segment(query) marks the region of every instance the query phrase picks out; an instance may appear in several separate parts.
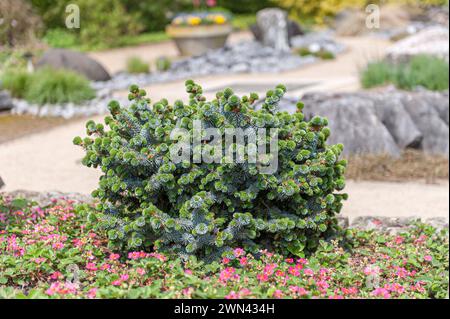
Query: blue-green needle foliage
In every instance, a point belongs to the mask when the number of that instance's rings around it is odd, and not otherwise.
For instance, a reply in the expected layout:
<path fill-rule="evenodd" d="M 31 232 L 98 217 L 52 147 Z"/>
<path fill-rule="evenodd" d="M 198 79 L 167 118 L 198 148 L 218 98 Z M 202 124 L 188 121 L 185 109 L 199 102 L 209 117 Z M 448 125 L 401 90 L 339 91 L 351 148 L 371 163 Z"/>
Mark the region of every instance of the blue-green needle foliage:
<path fill-rule="evenodd" d="M 109 130 L 91 120 L 87 124 L 87 138 L 74 138 L 74 143 L 83 147 L 87 151 L 82 163 L 89 167 L 99 167 L 103 171 L 98 188 L 92 195 L 101 200 L 99 224 L 107 229 L 111 247 L 125 250 L 150 249 L 155 246 L 162 250 L 176 253 L 183 257 L 191 255 L 212 260 L 228 254 L 232 248 L 243 247 L 247 249 L 268 248 L 300 256 L 316 247 L 320 239 L 331 237 L 337 228 L 336 215 L 340 210 L 347 195 L 335 192 L 342 190 L 345 184 L 343 175 L 346 167 L 346 161 L 338 159 L 344 147 L 340 144 L 328 145 L 326 141 L 330 134 L 326 119 L 317 116 L 306 122 L 302 113 L 303 103 L 298 103 L 296 113 L 278 112 L 278 103 L 287 89 L 282 85 L 268 92 L 260 111 L 253 107 L 259 96 L 252 94 L 240 98 L 229 89 L 219 92 L 214 100 L 206 101 L 200 86 L 188 79 L 186 86 L 189 97 L 188 105 L 178 100 L 171 106 L 165 99 L 153 104 L 137 86 L 132 86 L 129 98 L 132 102 L 130 107 L 121 107 L 115 100 L 108 105 L 111 115 L 104 118 Z M 225 128 L 278 128 L 278 171 L 271 175 L 261 174 L 255 163 L 212 163 L 172 162 L 169 148 L 178 141 L 171 140 L 170 133 L 175 128 L 184 128 L 193 132 L 193 120 L 202 120 L 202 128 L 215 127 L 224 132 Z M 265 139 L 269 147 L 270 136 Z"/>

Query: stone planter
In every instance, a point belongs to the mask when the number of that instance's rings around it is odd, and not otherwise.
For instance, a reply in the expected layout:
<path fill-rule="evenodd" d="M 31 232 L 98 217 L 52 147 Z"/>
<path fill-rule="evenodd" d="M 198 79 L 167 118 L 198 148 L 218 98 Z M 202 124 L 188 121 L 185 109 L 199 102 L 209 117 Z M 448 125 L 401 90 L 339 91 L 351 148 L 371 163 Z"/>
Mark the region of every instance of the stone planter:
<path fill-rule="evenodd" d="M 181 54 L 186 56 L 193 55 L 200 55 L 211 49 L 217 49 L 224 46 L 229 35 L 232 31 L 232 26 L 228 24 L 222 25 L 210 25 L 188 26 L 181 26 L 169 25 L 166 29 L 167 34 L 174 40 Z"/>

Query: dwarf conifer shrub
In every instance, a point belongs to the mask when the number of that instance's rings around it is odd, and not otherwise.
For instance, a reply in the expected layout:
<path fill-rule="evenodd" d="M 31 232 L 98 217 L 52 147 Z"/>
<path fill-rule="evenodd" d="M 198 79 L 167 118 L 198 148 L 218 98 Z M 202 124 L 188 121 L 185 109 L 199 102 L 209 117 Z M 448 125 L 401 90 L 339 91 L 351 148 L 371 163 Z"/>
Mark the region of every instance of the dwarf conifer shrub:
<path fill-rule="evenodd" d="M 109 130 L 102 124 L 89 121 L 87 125 L 87 138 L 76 137 L 73 142 L 87 150 L 82 164 L 103 170 L 98 187 L 92 194 L 102 202 L 97 208 L 102 211 L 99 225 L 107 229 L 111 246 L 122 249 L 148 249 L 153 246 L 185 256 L 192 255 L 213 259 L 238 246 L 250 249 L 265 247 L 299 255 L 316 247 L 319 240 L 333 234 L 337 227 L 335 216 L 340 210 L 346 195 L 335 192 L 344 188 L 345 161 L 339 159 L 343 145 L 329 145 L 325 142 L 330 134 L 326 119 L 319 117 L 306 121 L 302 112 L 303 105 L 299 102 L 297 113 L 278 112 L 277 105 L 287 89 L 282 85 L 268 92 L 260 110 L 255 110 L 256 94 L 238 97 L 229 89 L 219 92 L 214 100 L 206 101 L 200 86 L 189 80 L 185 84 L 190 97 L 188 104 L 178 100 L 172 105 L 165 99 L 152 104 L 144 91 L 133 85 L 129 97 L 132 103 L 129 107 L 120 106 L 115 100 L 108 105 L 111 115 L 104 118 Z M 200 120 L 203 128 L 217 128 L 223 133 L 226 128 L 278 128 L 278 170 L 272 174 L 263 174 L 258 168 L 263 161 L 238 163 L 226 161 L 223 148 L 219 163 L 195 163 L 191 161 L 174 162 L 170 151 L 180 140 L 171 138 L 171 132 L 176 128 L 183 128 L 193 134 L 193 120 Z M 262 144 L 268 147 L 272 137 L 263 135 Z M 209 141 L 203 136 L 202 146 L 208 151 Z M 250 143 L 245 151 L 245 159 L 249 156 Z M 234 143 L 233 150 L 239 150 Z"/>

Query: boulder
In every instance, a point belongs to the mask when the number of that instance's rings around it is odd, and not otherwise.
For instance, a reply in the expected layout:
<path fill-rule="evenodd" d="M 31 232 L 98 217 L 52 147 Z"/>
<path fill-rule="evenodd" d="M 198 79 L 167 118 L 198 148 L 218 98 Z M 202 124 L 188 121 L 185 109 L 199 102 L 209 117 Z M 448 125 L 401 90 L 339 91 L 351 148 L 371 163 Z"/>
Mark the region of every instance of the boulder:
<path fill-rule="evenodd" d="M 391 134 L 378 117 L 373 102 L 364 98 L 356 96 L 349 96 L 345 94 L 325 97 L 318 99 L 313 96 L 305 95 L 302 100 L 305 104 L 304 113 L 306 118 L 309 119 L 316 115 L 328 118 L 330 128 L 332 133 L 329 139 L 329 143 L 340 143 L 344 144 L 344 154 L 388 154 L 392 156 L 400 156 L 400 150 Z"/>
<path fill-rule="evenodd" d="M 401 95 L 405 108 L 410 115 L 416 125 L 423 135 L 423 139 L 421 143 L 421 149 L 428 153 L 435 154 L 442 154 L 449 155 L 449 126 L 444 121 L 436 109 L 428 102 L 426 97 L 419 93 L 406 93 Z"/>
<path fill-rule="evenodd" d="M 13 108 L 13 103 L 12 99 L 10 95 L 7 91 L 3 90 L 4 91 L 0 91 L 0 112 L 3 111 L 7 111 Z"/>
<path fill-rule="evenodd" d="M 291 39 L 298 36 L 304 35 L 304 32 L 300 25 L 300 24 L 293 20 L 289 19 L 288 20 L 288 39 L 289 43 L 291 43 Z M 258 26 L 257 24 L 253 24 L 249 27 L 254 37 L 258 42 L 262 42 L 263 41 L 261 31 Z"/>
<path fill-rule="evenodd" d="M 40 59 L 35 66 L 38 68 L 49 66 L 59 69 L 67 69 L 72 70 L 81 74 L 93 81 L 106 81 L 111 79 L 111 78 L 107 71 L 97 62 L 85 54 L 78 52 L 65 49 L 49 49 Z"/>
<path fill-rule="evenodd" d="M 441 119 L 448 125 L 449 125 L 449 96 L 448 91 L 446 92 L 433 92 L 425 90 L 424 90 L 420 92 L 421 97 L 426 100 L 428 104 L 435 108 L 435 109 L 438 113 Z"/>
<path fill-rule="evenodd" d="M 400 97 L 394 95 L 379 93 L 361 93 L 360 96 L 372 101 L 373 103 L 374 110 L 377 116 L 391 134 L 398 146 L 402 149 L 409 147 L 412 148 L 418 148 L 423 139 L 423 135 L 416 125 L 404 106 Z"/>
<path fill-rule="evenodd" d="M 266 46 L 270 47 L 278 51 L 285 52 L 289 52 L 290 50 L 288 35 L 288 23 L 287 12 L 283 10 L 276 8 L 269 8 L 261 10 L 257 13 L 257 25 L 261 35 L 262 44 Z"/>

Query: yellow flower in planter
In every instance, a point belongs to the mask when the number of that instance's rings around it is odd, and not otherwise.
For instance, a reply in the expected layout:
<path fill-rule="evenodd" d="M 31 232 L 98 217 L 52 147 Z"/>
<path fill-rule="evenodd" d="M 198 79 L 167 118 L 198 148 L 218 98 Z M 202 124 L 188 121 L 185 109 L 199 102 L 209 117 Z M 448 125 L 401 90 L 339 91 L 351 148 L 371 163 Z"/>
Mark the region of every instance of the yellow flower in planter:
<path fill-rule="evenodd" d="M 202 20 L 200 17 L 189 17 L 187 20 L 188 24 L 194 26 L 201 24 Z"/>
<path fill-rule="evenodd" d="M 226 17 L 225 17 L 221 15 L 216 15 L 214 18 L 214 22 L 217 24 L 223 24 L 227 22 L 227 21 Z"/>

